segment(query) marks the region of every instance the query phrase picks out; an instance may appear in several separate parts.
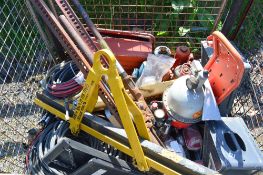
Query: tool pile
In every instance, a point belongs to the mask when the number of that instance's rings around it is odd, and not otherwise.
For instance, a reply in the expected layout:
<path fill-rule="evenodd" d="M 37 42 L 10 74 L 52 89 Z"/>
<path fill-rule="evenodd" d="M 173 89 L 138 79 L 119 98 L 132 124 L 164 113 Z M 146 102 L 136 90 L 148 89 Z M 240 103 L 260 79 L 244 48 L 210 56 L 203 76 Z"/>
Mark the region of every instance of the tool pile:
<path fill-rule="evenodd" d="M 185 46 L 179 46 L 173 54 L 166 46 L 155 47 L 155 39 L 151 34 L 145 33 L 108 30 L 98 30 L 90 19 L 87 13 L 78 0 L 72 0 L 72 6 L 65 0 L 55 0 L 56 4 L 63 15 L 57 17 L 42 0 L 31 0 L 32 5 L 72 60 L 56 65 L 48 72 L 45 79 L 41 81 L 43 93 L 37 95 L 36 104 L 45 109 L 37 134 L 30 144 L 26 158 L 26 173 L 31 174 L 164 174 L 215 174 L 219 171 L 223 173 L 250 172 L 262 169 L 263 159 L 261 154 L 248 132 L 243 132 L 242 136 L 226 122 L 232 122 L 236 118 L 229 119 L 221 117 L 217 107 L 231 92 L 237 88 L 243 76 L 244 66 L 241 57 L 225 37 L 219 32 L 214 32 L 208 39 L 215 52 L 207 64 L 203 69 L 199 61 L 195 60 L 189 48 Z M 238 156 L 230 158 L 224 154 L 225 150 L 234 154 L 238 152 Z M 82 23 L 72 8 L 76 7 L 86 26 Z M 254 149 L 253 155 L 258 161 L 251 160 L 247 153 Z M 248 130 L 241 120 L 239 129 Z M 215 124 L 219 130 L 214 129 Z M 221 139 L 218 143 L 219 134 Z"/>

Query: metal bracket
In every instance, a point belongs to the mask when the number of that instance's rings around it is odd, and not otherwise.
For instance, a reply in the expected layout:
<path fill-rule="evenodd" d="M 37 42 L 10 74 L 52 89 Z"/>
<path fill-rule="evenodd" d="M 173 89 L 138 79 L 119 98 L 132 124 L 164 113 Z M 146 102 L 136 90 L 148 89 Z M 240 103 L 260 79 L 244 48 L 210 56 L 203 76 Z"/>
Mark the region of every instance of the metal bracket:
<path fill-rule="evenodd" d="M 80 155 L 81 158 L 80 158 L 75 161 L 84 161 L 81 166 L 77 168 L 77 169 L 70 173 L 72 175 L 87 174 L 98 173 L 101 169 L 106 174 L 113 174 L 113 173 L 129 175 L 139 175 L 142 173 L 137 172 L 132 166 L 123 160 L 110 156 L 109 155 L 105 153 L 88 146 L 68 138 L 62 138 L 64 139 L 60 140 L 58 144 L 49 151 L 47 153 L 43 158 L 42 161 L 46 164 L 50 166 L 58 169 L 61 168 L 56 165 L 57 164 L 52 164 L 59 156 L 64 155 L 64 157 L 68 149 L 75 153 L 75 156 Z M 85 155 L 86 156 L 81 156 L 81 155 Z"/>

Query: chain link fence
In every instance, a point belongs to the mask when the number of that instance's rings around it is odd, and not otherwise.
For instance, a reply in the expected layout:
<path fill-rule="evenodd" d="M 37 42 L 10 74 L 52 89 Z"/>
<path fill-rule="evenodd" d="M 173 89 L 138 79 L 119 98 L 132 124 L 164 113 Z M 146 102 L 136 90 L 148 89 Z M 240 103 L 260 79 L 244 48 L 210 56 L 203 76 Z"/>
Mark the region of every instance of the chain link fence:
<path fill-rule="evenodd" d="M 242 117 L 245 121 L 251 132 L 257 141 L 259 145 L 261 150 L 263 150 L 263 29 L 263 21 L 262 23 L 263 15 L 263 10 L 262 12 L 263 5 L 263 1 L 259 0 L 255 0 L 251 7 L 251 8 L 235 40 L 234 40 L 238 47 L 249 61 L 251 66 L 251 69 L 246 80 L 243 82 L 238 91 L 233 105 L 231 114 L 234 116 L 238 115 Z"/>
<path fill-rule="evenodd" d="M 48 69 L 52 62 L 49 58 L 49 53 L 46 49 L 36 27 L 28 10 L 25 1 L 17 0 L 7 0 L 5 1 L 0 1 L 0 127 L 0 172 L 14 172 L 21 173 L 24 167 L 25 142 L 26 144 L 27 131 L 35 125 L 42 110 L 33 104 L 35 93 L 39 90 L 39 82 L 42 78 L 46 70 Z"/>
<path fill-rule="evenodd" d="M 36 125 L 42 110 L 36 106 L 33 102 L 36 92 L 40 91 L 39 82 L 42 79 L 46 72 L 55 61 L 50 59 L 50 55 L 43 42 L 37 28 L 24 0 L 2 0 L 0 3 L 0 126 L 0 172 L 22 173 L 24 166 L 24 158 L 26 153 L 25 144 L 27 140 L 27 131 Z M 219 18 L 224 7 L 223 1 L 219 0 L 160 1 L 156 0 L 82 0 L 82 4 L 84 5 L 95 24 L 100 28 L 107 28 L 120 30 L 141 31 L 146 31 L 153 34 L 156 38 L 156 45 L 165 45 L 169 47 L 173 50 L 179 45 L 183 44 L 191 47 L 193 52 L 198 56 L 200 52 L 200 41 L 205 39 L 214 29 L 221 29 L 224 18 Z M 258 138 L 262 138 L 262 63 L 262 51 L 258 56 L 254 55 L 249 57 L 253 66 L 249 79 L 241 87 L 238 92 L 233 105 L 232 114 L 234 116 L 239 115 L 243 117 L 257 140 L 262 144 Z M 236 41 L 244 53 L 247 53 L 249 49 L 243 41 L 244 33 L 249 32 L 249 28 L 256 27 L 246 21 L 238 35 Z M 250 12 L 249 17 L 257 21 L 262 13 L 259 9 L 256 13 L 260 16 L 255 16 L 253 8 Z M 260 39 L 255 35 L 251 41 Z"/>

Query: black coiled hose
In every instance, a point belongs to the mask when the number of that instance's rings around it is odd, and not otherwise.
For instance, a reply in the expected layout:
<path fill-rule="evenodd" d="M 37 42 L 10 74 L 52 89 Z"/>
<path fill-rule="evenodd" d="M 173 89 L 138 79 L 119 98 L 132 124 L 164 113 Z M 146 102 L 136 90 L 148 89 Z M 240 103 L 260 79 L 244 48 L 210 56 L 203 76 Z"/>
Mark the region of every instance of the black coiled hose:
<path fill-rule="evenodd" d="M 61 172 L 55 169 L 48 166 L 44 163 L 43 164 L 42 159 L 45 153 L 50 149 L 55 146 L 55 145 L 59 140 L 60 139 L 64 137 L 68 130 L 68 123 L 66 122 L 57 120 L 52 123 L 51 123 L 42 131 L 29 149 L 27 160 L 28 160 L 27 165 L 27 173 L 30 174 L 66 174 L 63 172 Z"/>
<path fill-rule="evenodd" d="M 49 96 L 57 98 L 65 98 L 73 96 L 80 92 L 82 88 L 81 83 L 83 83 L 84 79 L 83 75 L 79 70 L 75 63 L 74 64 L 72 60 L 68 62 L 64 62 L 56 65 L 49 70 L 44 80 L 43 82 L 42 80 L 42 85 L 44 89 L 44 92 Z"/>
<path fill-rule="evenodd" d="M 61 139 L 66 137 L 82 143 L 103 152 L 107 153 L 107 154 L 124 160 L 131 163 L 131 158 L 113 147 L 93 137 L 86 133 L 82 132 L 78 135 L 78 137 L 71 135 L 69 128 L 68 130 L 69 125 L 68 122 L 56 119 L 56 117 L 49 113 L 46 113 L 41 120 L 41 124 L 44 128 L 36 137 L 29 149 L 26 158 L 26 174 L 44 174 L 42 175 L 51 174 L 59 174 L 57 175 L 66 174 L 72 172 L 81 166 L 83 164 L 79 164 L 79 161 L 74 159 L 74 156 L 72 152 L 68 152 L 67 158 L 59 156 L 56 161 L 51 163 L 63 168 L 56 169 L 51 167 L 43 162 L 42 159 L 46 153 L 56 145 Z"/>

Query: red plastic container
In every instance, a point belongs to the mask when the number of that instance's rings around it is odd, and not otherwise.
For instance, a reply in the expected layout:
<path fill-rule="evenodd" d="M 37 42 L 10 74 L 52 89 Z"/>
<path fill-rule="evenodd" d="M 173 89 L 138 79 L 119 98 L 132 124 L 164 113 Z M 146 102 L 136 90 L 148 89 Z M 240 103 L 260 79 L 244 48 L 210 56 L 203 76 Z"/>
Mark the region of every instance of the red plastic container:
<path fill-rule="evenodd" d="M 186 46 L 181 46 L 177 47 L 175 55 L 175 58 L 176 60 L 173 66 L 173 68 L 177 68 L 176 67 L 185 63 L 188 61 L 190 54 L 190 49 Z"/>
<path fill-rule="evenodd" d="M 188 150 L 196 151 L 201 149 L 202 145 L 202 139 L 201 135 L 199 131 L 195 126 L 193 126 L 183 129 L 183 136 L 185 143 L 186 146 Z"/>
<path fill-rule="evenodd" d="M 104 37 L 104 39 L 107 43 L 115 55 L 116 58 L 127 72 L 128 73 L 130 74 L 133 70 L 135 68 L 139 67 L 142 63 L 142 62 L 147 60 L 148 53 L 152 53 L 152 43 L 148 41 L 142 41 L 130 39 L 122 38 Z M 95 42 L 97 46 L 99 44 Z"/>
<path fill-rule="evenodd" d="M 125 31 L 115 30 L 103 29 L 99 29 L 99 31 L 113 52 L 115 56 L 120 63 L 129 75 L 130 74 L 131 74 L 134 68 L 138 68 L 142 63 L 144 61 L 146 61 L 149 53 L 152 53 L 155 43 L 155 37 L 149 33 L 137 32 Z M 96 42 L 96 39 L 94 39 L 94 43 L 98 46 L 100 45 Z"/>

